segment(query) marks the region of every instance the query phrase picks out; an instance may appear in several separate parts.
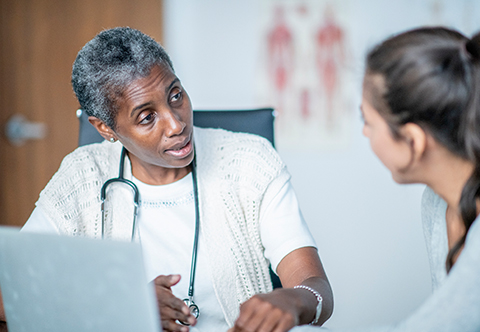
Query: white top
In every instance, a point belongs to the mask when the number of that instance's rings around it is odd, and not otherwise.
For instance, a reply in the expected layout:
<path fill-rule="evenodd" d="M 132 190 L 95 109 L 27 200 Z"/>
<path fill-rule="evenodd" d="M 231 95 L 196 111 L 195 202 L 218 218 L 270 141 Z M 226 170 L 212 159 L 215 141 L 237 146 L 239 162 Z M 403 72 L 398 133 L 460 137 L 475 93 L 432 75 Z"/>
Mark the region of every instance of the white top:
<path fill-rule="evenodd" d="M 189 284 L 195 221 L 195 213 L 192 177 L 191 173 L 182 179 L 171 184 L 160 186 L 147 185 L 134 178 L 132 179 L 139 189 L 141 201 L 137 222 L 143 251 L 147 276 L 150 280 L 161 274 L 179 274 L 183 277 L 180 282 L 172 288 L 174 295 L 182 299 L 187 297 Z M 316 246 L 299 209 L 297 199 L 289 180 L 276 195 L 269 201 L 263 201 L 260 211 L 260 228 L 261 240 L 265 247 L 265 255 L 270 261 L 274 272 L 279 263 L 287 254 L 296 249 L 308 246 Z M 228 327 L 219 303 L 215 294 L 205 249 L 200 235 L 198 247 L 194 300 L 200 309 L 200 317 L 196 327 L 189 329 L 194 332 L 201 331 L 226 331 Z M 23 231 L 59 233 L 54 223 L 37 206 L 23 228 Z"/>
<path fill-rule="evenodd" d="M 432 277 L 434 292 L 424 303 L 407 318 L 393 325 L 343 330 L 330 330 L 334 332 L 463 332 L 480 332 L 480 222 L 478 217 L 471 226 L 463 250 L 447 276 L 445 265 L 448 247 L 445 215 L 447 204 L 427 186 L 422 199 L 422 218 L 429 259 L 431 266 Z M 294 327 L 290 332 L 314 332 L 321 331 L 317 327 Z M 392 309 L 396 308 L 394 299 L 392 299 Z"/>

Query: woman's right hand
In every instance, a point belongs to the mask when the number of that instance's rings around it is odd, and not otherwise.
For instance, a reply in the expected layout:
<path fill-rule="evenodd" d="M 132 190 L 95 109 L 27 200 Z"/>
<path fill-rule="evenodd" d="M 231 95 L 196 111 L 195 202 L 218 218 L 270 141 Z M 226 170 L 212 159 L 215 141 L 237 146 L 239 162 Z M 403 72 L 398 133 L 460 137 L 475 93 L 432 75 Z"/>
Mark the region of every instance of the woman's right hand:
<path fill-rule="evenodd" d="M 170 288 L 180 282 L 181 276 L 177 274 L 174 275 L 161 275 L 154 279 L 154 283 L 160 315 L 163 331 L 178 331 L 185 332 L 190 331 L 188 327 L 180 324 L 176 321 L 184 322 L 192 326 L 196 324 L 196 318 L 191 314 L 189 309 L 185 303 L 180 299 L 174 296 Z"/>

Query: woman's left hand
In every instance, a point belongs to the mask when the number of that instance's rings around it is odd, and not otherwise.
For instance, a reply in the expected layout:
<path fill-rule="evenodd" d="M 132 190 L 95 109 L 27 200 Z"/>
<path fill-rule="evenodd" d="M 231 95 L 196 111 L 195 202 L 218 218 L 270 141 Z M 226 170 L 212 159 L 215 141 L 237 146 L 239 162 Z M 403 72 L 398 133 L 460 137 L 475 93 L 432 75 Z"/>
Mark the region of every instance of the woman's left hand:
<path fill-rule="evenodd" d="M 311 291 L 300 288 L 295 289 L 294 286 L 301 285 L 307 286 L 317 291 L 323 297 L 321 314 L 316 325 L 322 325 L 330 316 L 333 310 L 333 297 L 331 289 L 316 249 L 311 247 L 305 247 L 295 250 L 283 258 L 277 267 L 277 272 L 284 288 L 279 288 L 267 294 L 258 294 L 243 303 L 240 307 L 240 313 L 234 325 L 228 332 L 283 332 L 288 331 L 295 326 L 312 322 L 315 318 L 318 301 L 315 295 Z"/>
<path fill-rule="evenodd" d="M 284 332 L 289 330 L 299 324 L 300 311 L 297 305 L 298 301 L 295 300 L 297 291 L 293 289 L 277 289 L 270 293 L 266 294 L 257 294 L 242 304 L 240 308 L 240 314 L 236 321 L 234 327 L 227 332 L 242 332 L 247 331 L 252 332 L 256 331 L 275 332 Z"/>

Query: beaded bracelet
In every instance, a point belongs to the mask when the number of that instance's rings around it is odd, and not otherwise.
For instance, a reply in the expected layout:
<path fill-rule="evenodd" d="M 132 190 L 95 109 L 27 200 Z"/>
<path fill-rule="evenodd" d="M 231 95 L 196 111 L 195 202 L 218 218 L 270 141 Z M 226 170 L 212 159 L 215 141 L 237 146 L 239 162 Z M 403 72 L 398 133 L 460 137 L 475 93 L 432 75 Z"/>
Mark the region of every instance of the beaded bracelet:
<path fill-rule="evenodd" d="M 313 293 L 313 294 L 316 298 L 318 302 L 317 304 L 315 317 L 313 321 L 310 323 L 308 324 L 311 325 L 316 324 L 318 321 L 319 320 L 322 309 L 322 305 L 323 299 L 320 293 L 317 292 L 317 291 L 310 287 L 303 285 L 299 285 L 292 287 L 295 289 L 305 289 Z"/>

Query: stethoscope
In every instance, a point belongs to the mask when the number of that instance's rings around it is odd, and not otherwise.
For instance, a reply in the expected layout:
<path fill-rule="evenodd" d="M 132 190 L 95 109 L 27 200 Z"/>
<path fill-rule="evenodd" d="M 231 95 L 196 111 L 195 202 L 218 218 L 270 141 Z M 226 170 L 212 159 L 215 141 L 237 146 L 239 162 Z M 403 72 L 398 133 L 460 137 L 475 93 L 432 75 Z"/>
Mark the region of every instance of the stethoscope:
<path fill-rule="evenodd" d="M 193 248 L 189 283 L 188 298 L 183 300 L 190 310 L 191 314 L 198 319 L 200 312 L 198 307 L 193 300 L 194 290 L 194 285 L 198 247 L 199 227 L 199 211 L 198 194 L 196 170 L 195 160 L 191 163 L 194 194 L 195 210 L 195 230 Z M 126 152 L 126 150 L 124 146 L 121 153 L 119 169 L 119 176 L 116 178 L 111 178 L 104 183 L 101 189 L 101 200 L 102 222 L 102 240 L 104 237 L 105 229 L 104 208 L 104 204 L 106 196 L 106 190 L 109 185 L 115 182 L 119 182 L 127 185 L 132 188 L 134 195 L 134 212 L 131 241 L 134 240 L 136 232 L 136 224 L 139 202 L 139 191 L 136 185 L 131 181 L 124 178 L 124 167 Z M 190 325 L 183 322 L 179 322 L 184 325 Z"/>

